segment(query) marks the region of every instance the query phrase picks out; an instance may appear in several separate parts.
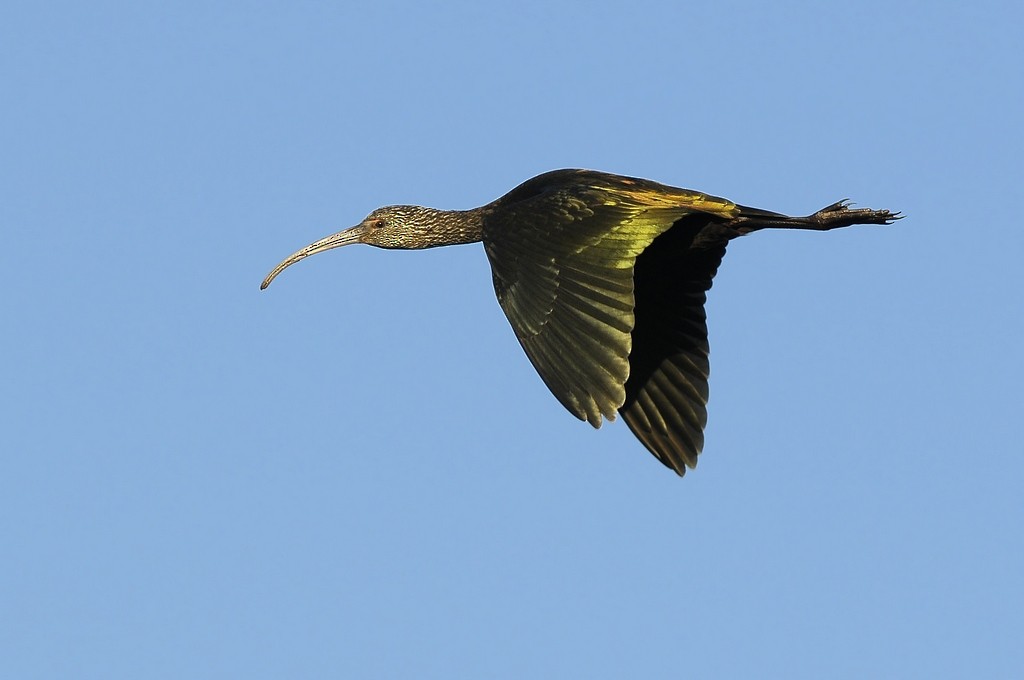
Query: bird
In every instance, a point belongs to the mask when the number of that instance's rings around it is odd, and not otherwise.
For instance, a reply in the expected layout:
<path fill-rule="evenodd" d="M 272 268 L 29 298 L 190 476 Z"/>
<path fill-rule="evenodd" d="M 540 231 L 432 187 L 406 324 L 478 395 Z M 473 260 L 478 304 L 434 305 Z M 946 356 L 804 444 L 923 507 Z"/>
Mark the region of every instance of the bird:
<path fill-rule="evenodd" d="M 553 396 L 572 414 L 596 427 L 620 414 L 637 439 L 662 463 L 681 476 L 695 465 L 704 446 L 710 366 L 705 301 L 730 240 L 763 229 L 794 229 L 824 231 L 859 224 L 889 225 L 903 216 L 897 212 L 854 207 L 847 198 L 802 218 L 740 205 L 728 199 L 639 178 L 581 169 L 560 169 L 535 176 L 485 206 L 467 210 L 443 210 L 411 205 L 394 205 L 376 209 L 358 224 L 311 243 L 283 260 L 261 282 L 264 290 L 284 269 L 309 256 L 357 242 L 386 249 L 417 249 L 481 242 L 490 265 L 496 297 L 524 351 Z"/>

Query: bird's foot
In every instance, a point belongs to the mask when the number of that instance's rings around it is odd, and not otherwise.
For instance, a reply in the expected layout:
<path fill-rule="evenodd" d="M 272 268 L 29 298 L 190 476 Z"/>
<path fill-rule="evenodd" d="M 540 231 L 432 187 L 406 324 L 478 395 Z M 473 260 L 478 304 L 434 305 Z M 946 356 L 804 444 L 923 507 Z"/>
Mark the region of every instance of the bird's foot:
<path fill-rule="evenodd" d="M 848 199 L 843 199 L 824 208 L 811 215 L 807 219 L 812 228 L 826 230 L 857 224 L 871 224 L 888 225 L 904 217 L 898 212 L 894 213 L 888 210 L 875 210 L 867 208 L 851 208 L 852 202 Z"/>

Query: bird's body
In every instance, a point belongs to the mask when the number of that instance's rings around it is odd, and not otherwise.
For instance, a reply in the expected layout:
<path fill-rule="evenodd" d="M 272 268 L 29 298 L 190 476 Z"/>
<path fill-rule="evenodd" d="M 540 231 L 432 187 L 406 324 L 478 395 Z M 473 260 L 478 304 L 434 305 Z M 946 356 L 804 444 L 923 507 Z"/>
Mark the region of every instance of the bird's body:
<path fill-rule="evenodd" d="M 530 179 L 490 204 L 468 211 L 444 211 L 414 206 L 392 206 L 376 210 L 357 226 L 313 243 L 284 260 L 263 282 L 262 289 L 287 266 L 317 252 L 356 242 L 388 248 L 421 248 L 482 241 L 491 266 L 496 296 L 521 344 L 548 388 L 570 412 L 597 427 L 620 412 L 632 431 L 660 461 L 682 475 L 687 467 L 694 467 L 703 445 L 709 371 L 704 299 L 730 239 L 764 228 L 830 229 L 859 223 L 888 224 L 899 216 L 884 210 L 851 209 L 842 201 L 807 217 L 796 217 L 745 207 L 722 198 L 639 179 L 586 170 L 555 170 Z"/>

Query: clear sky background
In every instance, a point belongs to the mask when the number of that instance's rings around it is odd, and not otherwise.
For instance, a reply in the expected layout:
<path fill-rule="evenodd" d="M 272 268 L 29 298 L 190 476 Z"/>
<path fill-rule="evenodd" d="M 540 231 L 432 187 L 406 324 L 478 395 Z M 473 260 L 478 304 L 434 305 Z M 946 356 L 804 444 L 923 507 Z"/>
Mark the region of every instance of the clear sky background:
<path fill-rule="evenodd" d="M 1024 64 L 1020 2 L 884 2 L 163 3 L 6 3 L 0 15 L 0 248 L 3 379 L 0 383 L 0 676 L 7 678 L 624 677 L 1020 677 L 1024 670 L 1024 484 L 1022 139 Z M 619 421 L 596 431 L 562 410 L 530 366 L 496 303 L 480 245 L 403 253 L 355 246 L 301 262 L 260 293 L 262 277 L 288 253 L 393 202 L 462 209 L 486 203 L 532 175 L 558 167 L 597 168 L 710 192 L 763 208 L 804 215 L 840 198 L 907 214 L 900 224 L 821 233 L 765 231 L 733 243 L 709 297 L 713 384 L 706 446 L 698 469 L 681 479 L 659 465 Z"/>

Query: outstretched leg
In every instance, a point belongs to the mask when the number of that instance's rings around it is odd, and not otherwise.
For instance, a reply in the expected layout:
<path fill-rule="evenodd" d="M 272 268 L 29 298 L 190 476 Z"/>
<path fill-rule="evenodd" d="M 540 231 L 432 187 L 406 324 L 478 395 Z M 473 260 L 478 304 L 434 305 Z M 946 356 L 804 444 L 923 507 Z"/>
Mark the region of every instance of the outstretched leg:
<path fill-rule="evenodd" d="M 791 217 L 766 211 L 741 206 L 740 216 L 725 224 L 740 235 L 767 228 L 809 229 L 824 231 L 859 224 L 872 224 L 887 225 L 903 217 L 900 213 L 887 210 L 877 210 L 866 208 L 851 209 L 848 198 L 828 206 L 807 217 Z"/>

